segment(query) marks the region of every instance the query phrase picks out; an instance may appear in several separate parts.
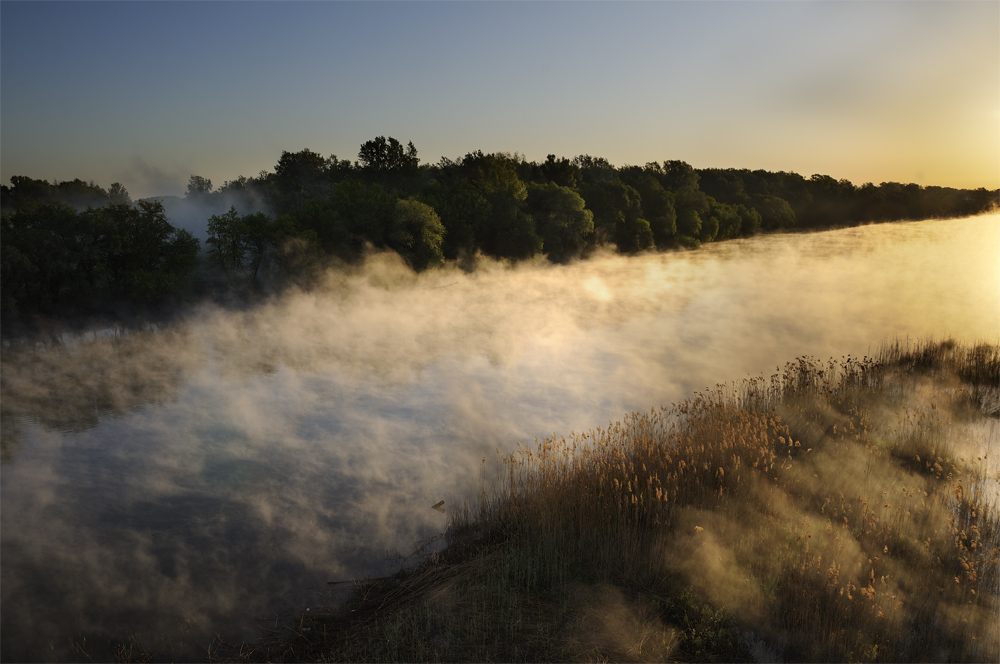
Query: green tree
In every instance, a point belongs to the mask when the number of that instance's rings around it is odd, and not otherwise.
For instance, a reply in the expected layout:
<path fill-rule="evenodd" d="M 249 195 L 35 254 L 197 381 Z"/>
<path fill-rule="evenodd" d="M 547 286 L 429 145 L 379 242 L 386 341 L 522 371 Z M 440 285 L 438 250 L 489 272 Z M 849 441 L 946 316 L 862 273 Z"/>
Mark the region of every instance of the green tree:
<path fill-rule="evenodd" d="M 190 199 L 203 199 L 209 196 L 212 192 L 213 186 L 211 180 L 197 175 L 191 175 L 187 186 L 186 197 Z"/>
<path fill-rule="evenodd" d="M 765 230 L 774 230 L 793 227 L 796 222 L 796 215 L 788 201 L 776 196 L 768 195 L 754 195 L 751 199 L 753 208 L 759 212 L 761 220 L 761 227 Z"/>
<path fill-rule="evenodd" d="M 690 207 L 685 207 L 678 212 L 677 219 L 677 232 L 679 237 L 683 243 L 688 244 L 684 239 L 697 239 L 701 236 L 702 221 L 701 217 L 697 210 Z"/>
<path fill-rule="evenodd" d="M 581 188 L 581 194 L 585 200 L 587 208 L 593 212 L 596 243 L 614 242 L 619 251 L 629 253 L 643 250 L 652 246 L 654 241 L 649 222 L 642 217 L 642 200 L 637 190 L 616 179 L 608 181 L 598 181 L 584 184 Z"/>
<path fill-rule="evenodd" d="M 2 241 L 0 245 L 0 286 L 4 311 L 9 315 L 24 313 L 51 313 L 57 305 L 66 303 L 68 290 L 75 290 L 77 296 L 84 296 L 83 289 L 94 285 L 96 273 L 92 236 L 86 227 L 85 219 L 71 207 L 62 203 L 29 204 L 20 209 L 3 212 Z"/>
<path fill-rule="evenodd" d="M 410 141 L 405 148 L 396 138 L 380 136 L 361 144 L 358 157 L 359 166 L 364 176 L 370 181 L 379 183 L 385 186 L 399 186 L 405 179 L 417 175 L 419 163 L 416 147 Z"/>
<path fill-rule="evenodd" d="M 550 182 L 546 184 L 529 184 L 527 188 L 527 208 L 535 222 L 537 230 L 543 241 L 543 249 L 554 263 L 565 261 L 582 251 L 594 229 L 593 213 L 585 208 L 585 202 L 573 189 Z"/>
<path fill-rule="evenodd" d="M 259 270 L 275 243 L 276 237 L 276 228 L 272 219 L 263 212 L 248 213 L 241 218 L 245 242 L 248 252 L 248 267 L 251 282 L 256 283 Z"/>
<path fill-rule="evenodd" d="M 697 171 L 699 176 L 698 188 L 721 203 L 733 205 L 748 202 L 749 198 L 743 182 L 743 171 L 732 169 L 701 169 Z"/>
<path fill-rule="evenodd" d="M 445 258 L 455 259 L 462 255 L 472 255 L 477 248 L 477 237 L 488 224 L 492 213 L 492 207 L 480 191 L 467 180 L 462 177 L 447 183 L 436 182 L 426 186 L 419 198 L 433 207 L 438 214 L 446 231 L 442 248 Z"/>
<path fill-rule="evenodd" d="M 564 158 L 556 159 L 554 154 L 548 154 L 545 162 L 538 169 L 543 182 L 550 182 L 560 186 L 576 189 L 582 181 L 582 174 L 579 167 L 568 159 Z"/>
<path fill-rule="evenodd" d="M 711 241 L 714 239 L 729 239 L 737 237 L 741 233 L 742 218 L 739 213 L 736 206 L 719 202 L 710 196 L 710 211 L 709 218 L 714 220 L 714 224 L 716 228 L 714 237 L 708 238 L 704 237 L 705 231 L 704 226 L 702 241 Z"/>
<path fill-rule="evenodd" d="M 112 203 L 122 203 L 128 205 L 132 204 L 131 198 L 126 188 L 120 182 L 113 182 L 108 191 L 108 200 Z"/>
<path fill-rule="evenodd" d="M 39 180 L 24 176 L 11 176 L 11 186 L 2 188 L 2 208 L 7 209 L 21 209 L 28 206 L 52 203 L 63 203 L 79 211 L 91 207 L 98 207 L 107 203 L 109 196 L 108 192 L 92 182 L 88 183 L 78 179 L 51 184 L 45 180 Z"/>
<path fill-rule="evenodd" d="M 645 169 L 633 185 L 640 194 L 642 205 L 643 216 L 648 220 L 655 244 L 660 247 L 669 246 L 673 241 L 677 233 L 677 216 L 673 193 L 666 191 L 655 177 Z"/>
<path fill-rule="evenodd" d="M 122 297 L 137 305 L 150 305 L 181 294 L 190 283 L 190 275 L 197 263 L 199 241 L 186 231 L 169 225 L 161 202 L 139 201 L 134 207 L 119 202 L 88 210 L 86 214 L 97 234 L 96 249 L 104 282 L 111 297 Z"/>
<path fill-rule="evenodd" d="M 678 189 L 674 193 L 677 216 L 677 233 L 680 238 L 690 238 L 696 240 L 708 237 L 713 239 L 718 229 L 717 222 L 709 220 L 711 211 L 710 198 L 694 186 L 685 185 Z M 689 246 L 691 246 L 691 242 L 683 242 Z M 685 166 L 682 162 L 675 162 Z M 683 170 L 680 166 L 676 167 Z"/>
<path fill-rule="evenodd" d="M 273 189 L 272 202 L 277 214 L 282 214 L 296 211 L 310 199 L 324 197 L 330 194 L 331 189 L 330 174 L 331 162 L 317 153 L 307 149 L 295 153 L 283 151 L 275 168 L 275 172 L 270 181 Z"/>
<path fill-rule="evenodd" d="M 754 208 L 747 205 L 740 204 L 735 207 L 741 219 L 740 226 L 740 234 L 743 236 L 751 236 L 757 233 L 762 224 L 762 219 L 760 213 Z"/>
<path fill-rule="evenodd" d="M 286 214 L 274 219 L 274 242 L 273 261 L 282 279 L 308 287 L 313 278 L 318 275 L 325 262 L 326 254 L 315 231 L 302 227 L 295 216 Z M 307 202 L 300 214 L 314 203 L 329 203 L 316 198 Z"/>
<path fill-rule="evenodd" d="M 347 228 L 345 220 L 339 215 L 332 199 L 310 199 L 293 215 L 285 215 L 281 218 L 293 219 L 295 228 L 313 233 L 318 244 L 325 253 L 344 256 L 348 253 L 353 239 Z M 359 240 L 359 246 L 363 242 Z"/>
<path fill-rule="evenodd" d="M 534 221 L 523 207 L 527 196 L 526 184 L 518 177 L 518 165 L 520 161 L 516 156 L 499 153 L 487 154 L 477 151 L 466 155 L 461 162 L 461 167 L 469 181 L 480 193 L 490 206 L 490 212 L 483 225 L 478 228 L 477 244 L 486 253 L 495 257 L 521 259 L 530 257 L 542 251 L 543 241 L 537 234 Z"/>
<path fill-rule="evenodd" d="M 330 199 L 333 210 L 337 216 L 334 220 L 337 225 L 336 234 L 347 240 L 341 250 L 346 257 L 359 255 L 367 242 L 378 248 L 386 247 L 387 234 L 392 222 L 397 196 L 378 183 L 367 184 L 357 180 L 347 180 L 337 185 Z"/>
<path fill-rule="evenodd" d="M 442 245 L 445 229 L 438 215 L 432 207 L 413 198 L 396 200 L 391 226 L 388 235 L 388 246 L 399 253 L 418 271 L 443 264 L 444 260 Z"/>
<path fill-rule="evenodd" d="M 613 180 L 617 178 L 618 176 L 614 167 L 607 159 L 600 157 L 595 157 L 588 155 L 578 155 L 570 162 L 579 170 L 581 178 L 579 184 Z"/>
<path fill-rule="evenodd" d="M 208 237 L 206 242 L 209 246 L 209 254 L 228 276 L 234 275 L 244 267 L 247 248 L 240 226 L 240 217 L 235 207 L 230 207 L 229 211 L 220 215 L 213 215 L 208 219 L 207 228 Z"/>
<path fill-rule="evenodd" d="M 209 253 L 229 277 L 234 277 L 245 273 L 251 283 L 256 284 L 259 271 L 269 252 L 275 245 L 278 238 L 277 226 L 267 214 L 260 212 L 239 215 L 235 207 L 231 206 L 228 212 L 220 215 L 212 215 L 207 222 Z"/>
<path fill-rule="evenodd" d="M 700 179 L 698 172 L 691 166 L 685 162 L 677 160 L 667 160 L 661 165 L 655 162 L 648 165 L 657 175 L 664 188 L 673 191 L 688 189 L 698 190 Z"/>

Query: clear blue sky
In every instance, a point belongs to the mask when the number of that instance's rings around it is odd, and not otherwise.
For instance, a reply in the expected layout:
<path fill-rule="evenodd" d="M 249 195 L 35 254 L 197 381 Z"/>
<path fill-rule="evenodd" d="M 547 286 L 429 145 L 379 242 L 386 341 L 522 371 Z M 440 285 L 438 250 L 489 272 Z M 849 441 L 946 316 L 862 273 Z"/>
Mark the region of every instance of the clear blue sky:
<path fill-rule="evenodd" d="M 422 161 L 459 157 L 472 150 L 519 152 L 530 159 L 590 153 L 620 165 L 679 158 L 697 167 L 743 167 L 825 174 L 859 183 L 891 180 L 963 187 L 1000 187 L 1000 3 L 994 2 L 374 2 L 14 2 L 0 1 L 0 163 L 4 183 L 14 174 L 59 181 L 79 177 L 106 186 L 120 180 L 134 196 L 182 193 L 191 173 L 209 177 L 215 183 L 273 169 L 282 150 L 308 149 L 354 160 L 363 141 L 382 134 L 415 143 Z"/>

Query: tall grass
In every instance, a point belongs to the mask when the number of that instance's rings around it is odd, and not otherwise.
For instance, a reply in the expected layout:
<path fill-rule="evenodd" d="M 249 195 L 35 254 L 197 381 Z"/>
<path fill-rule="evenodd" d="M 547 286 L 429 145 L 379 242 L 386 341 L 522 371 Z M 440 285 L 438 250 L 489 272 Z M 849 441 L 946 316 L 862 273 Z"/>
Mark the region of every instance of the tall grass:
<path fill-rule="evenodd" d="M 448 547 L 411 572 L 360 584 L 355 598 L 344 608 L 309 618 L 294 635 L 259 651 L 269 658 L 384 661 L 660 661 L 811 660 L 834 661 L 1000 661 L 1000 521 L 996 476 L 988 475 L 987 456 L 999 451 L 1000 346 L 945 343 L 887 346 L 874 358 L 819 361 L 800 357 L 775 376 L 716 388 L 671 407 L 630 415 L 604 429 L 541 440 L 499 458 L 500 475 L 454 518 L 447 534 Z"/>

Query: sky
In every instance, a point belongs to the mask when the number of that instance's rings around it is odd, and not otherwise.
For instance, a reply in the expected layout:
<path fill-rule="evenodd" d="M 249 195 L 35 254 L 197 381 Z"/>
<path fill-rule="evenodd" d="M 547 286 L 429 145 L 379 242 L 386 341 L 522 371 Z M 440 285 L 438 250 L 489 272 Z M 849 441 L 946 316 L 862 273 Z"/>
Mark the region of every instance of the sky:
<path fill-rule="evenodd" d="M 970 2 L 16 2 L 2 0 L 0 8 L 0 176 L 5 184 L 14 174 L 55 181 L 80 178 L 106 187 L 118 180 L 135 197 L 182 194 L 191 174 L 209 178 L 215 184 L 273 169 L 282 151 L 310 150 L 355 161 L 360 144 L 380 135 L 414 143 L 424 164 L 476 150 L 516 152 L 531 160 L 587 154 L 604 157 L 617 166 L 678 159 L 700 168 L 744 168 L 826 175 L 860 184 L 893 181 L 956 187 L 1000 187 L 1000 2 Z"/>

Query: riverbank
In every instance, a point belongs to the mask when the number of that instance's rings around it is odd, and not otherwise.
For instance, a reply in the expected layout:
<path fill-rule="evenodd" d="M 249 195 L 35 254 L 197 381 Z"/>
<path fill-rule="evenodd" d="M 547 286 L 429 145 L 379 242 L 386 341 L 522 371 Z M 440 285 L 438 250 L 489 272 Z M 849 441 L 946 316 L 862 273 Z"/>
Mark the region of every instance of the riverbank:
<path fill-rule="evenodd" d="M 271 639 L 237 646 L 219 644 L 209 653 L 212 661 L 947 661 L 995 661 L 999 658 L 1000 532 L 995 451 L 1000 433 L 1000 346 L 945 343 L 885 347 L 876 357 L 823 362 L 800 358 L 769 379 L 748 380 L 696 396 L 671 408 L 633 414 L 608 428 L 544 441 L 501 458 L 498 482 L 485 481 L 481 497 L 452 515 L 445 548 L 413 569 L 388 578 L 360 581 L 350 601 L 341 608 L 311 611 Z"/>

